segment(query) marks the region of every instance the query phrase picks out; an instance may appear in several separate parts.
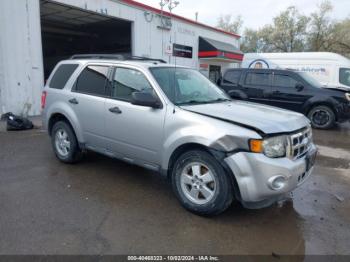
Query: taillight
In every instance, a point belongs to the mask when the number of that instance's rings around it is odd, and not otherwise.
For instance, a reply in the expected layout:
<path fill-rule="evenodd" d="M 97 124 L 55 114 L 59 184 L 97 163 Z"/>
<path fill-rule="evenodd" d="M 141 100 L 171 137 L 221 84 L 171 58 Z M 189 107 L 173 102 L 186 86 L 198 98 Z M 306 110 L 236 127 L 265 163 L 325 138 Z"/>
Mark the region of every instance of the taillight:
<path fill-rule="evenodd" d="M 45 107 L 46 102 L 47 92 L 45 91 L 42 92 L 41 101 L 41 108 L 44 109 Z"/>

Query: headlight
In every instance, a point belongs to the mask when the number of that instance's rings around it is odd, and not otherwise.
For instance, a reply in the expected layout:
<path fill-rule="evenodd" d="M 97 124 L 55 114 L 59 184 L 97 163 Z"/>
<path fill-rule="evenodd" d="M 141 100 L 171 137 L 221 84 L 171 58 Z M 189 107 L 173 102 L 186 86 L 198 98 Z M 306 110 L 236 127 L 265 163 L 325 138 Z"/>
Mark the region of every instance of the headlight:
<path fill-rule="evenodd" d="M 350 101 L 350 93 L 345 93 L 345 96 L 348 101 Z"/>
<path fill-rule="evenodd" d="M 273 158 L 277 158 L 286 156 L 287 141 L 287 137 L 285 136 L 275 136 L 277 137 L 273 137 L 262 140 L 250 140 L 250 148 L 252 152 L 260 153 L 264 153 L 267 157 Z"/>
<path fill-rule="evenodd" d="M 287 154 L 286 153 L 287 140 L 285 136 L 277 136 L 279 137 L 274 137 L 266 139 L 263 142 L 263 151 L 265 155 L 272 158 L 283 157 Z"/>

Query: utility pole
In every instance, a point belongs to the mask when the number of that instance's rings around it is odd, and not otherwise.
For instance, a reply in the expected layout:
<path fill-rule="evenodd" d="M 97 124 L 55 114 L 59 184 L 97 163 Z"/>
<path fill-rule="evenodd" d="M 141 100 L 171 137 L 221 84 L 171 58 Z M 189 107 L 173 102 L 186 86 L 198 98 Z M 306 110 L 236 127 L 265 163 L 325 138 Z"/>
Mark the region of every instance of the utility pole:
<path fill-rule="evenodd" d="M 162 26 L 164 26 L 163 15 L 164 10 L 164 6 L 166 6 L 167 5 L 169 10 L 170 16 L 170 20 L 172 15 L 172 10 L 178 6 L 179 5 L 179 1 L 171 0 L 161 0 L 160 4 L 159 2 L 161 9 L 161 20 Z M 162 35 L 162 50 L 163 54 L 162 55 L 164 54 L 164 49 L 163 32 Z M 170 32 L 169 45 L 171 45 L 172 44 L 171 29 L 170 27 Z M 170 55 L 169 57 L 169 64 L 170 62 Z"/>
<path fill-rule="evenodd" d="M 161 26 L 164 26 L 163 17 L 164 17 L 163 12 L 164 14 L 164 6 L 168 4 L 169 0 L 161 0 L 160 4 L 159 2 L 161 9 L 161 14 L 160 18 L 161 22 Z M 164 54 L 164 32 L 162 29 L 162 57 Z"/>

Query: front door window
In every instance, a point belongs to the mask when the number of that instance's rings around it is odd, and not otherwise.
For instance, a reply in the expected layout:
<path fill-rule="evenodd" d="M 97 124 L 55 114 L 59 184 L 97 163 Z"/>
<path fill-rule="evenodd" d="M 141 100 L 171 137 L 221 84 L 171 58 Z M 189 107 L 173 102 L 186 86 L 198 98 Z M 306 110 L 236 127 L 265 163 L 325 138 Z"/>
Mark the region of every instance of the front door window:
<path fill-rule="evenodd" d="M 341 68 L 340 71 L 339 78 L 339 82 L 344 85 L 349 86 L 350 86 L 350 68 Z"/>

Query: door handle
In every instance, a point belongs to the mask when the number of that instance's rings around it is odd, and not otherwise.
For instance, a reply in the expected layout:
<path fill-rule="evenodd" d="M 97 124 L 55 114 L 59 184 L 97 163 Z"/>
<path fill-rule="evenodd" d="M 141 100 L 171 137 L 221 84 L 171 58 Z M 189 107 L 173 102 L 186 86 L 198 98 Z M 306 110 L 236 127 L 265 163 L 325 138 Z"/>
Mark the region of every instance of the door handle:
<path fill-rule="evenodd" d="M 79 104 L 78 100 L 75 98 L 72 99 L 71 100 L 70 98 L 69 103 L 74 104 Z"/>
<path fill-rule="evenodd" d="M 113 107 L 108 109 L 110 110 L 109 111 L 116 114 L 120 114 L 123 112 L 118 108 L 120 107 Z"/>

